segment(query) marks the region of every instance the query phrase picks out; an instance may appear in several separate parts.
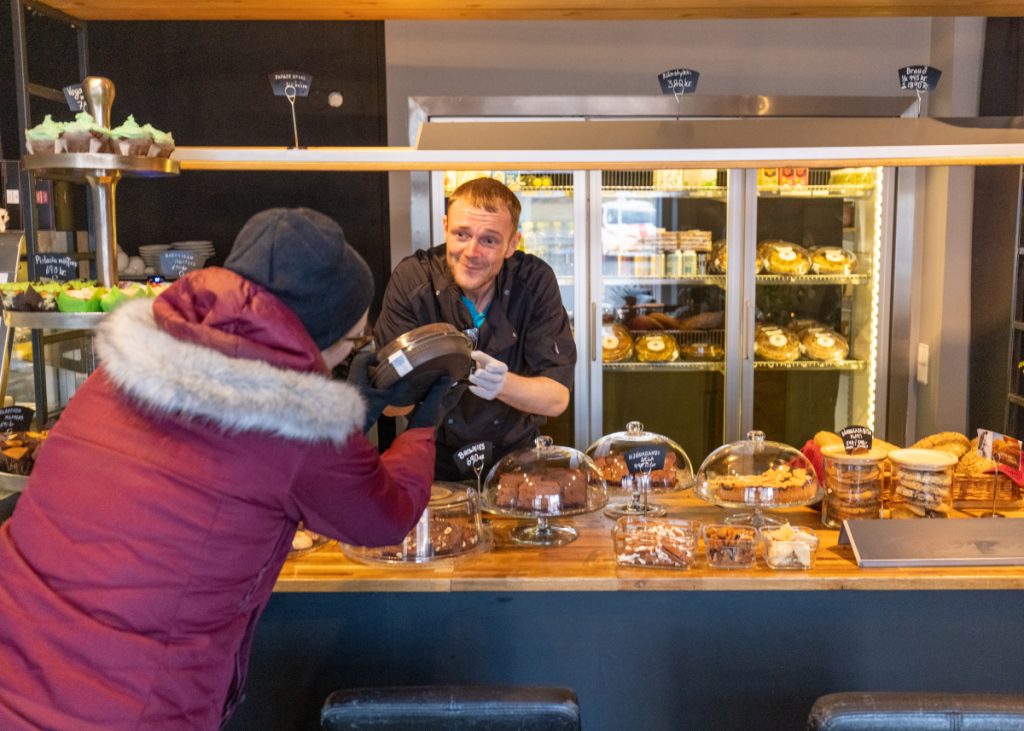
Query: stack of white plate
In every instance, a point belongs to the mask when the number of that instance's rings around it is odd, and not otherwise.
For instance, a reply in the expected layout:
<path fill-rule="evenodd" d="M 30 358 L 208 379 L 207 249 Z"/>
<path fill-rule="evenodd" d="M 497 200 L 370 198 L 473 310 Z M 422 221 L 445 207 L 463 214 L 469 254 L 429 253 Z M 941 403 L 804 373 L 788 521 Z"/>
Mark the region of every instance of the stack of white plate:
<path fill-rule="evenodd" d="M 213 256 L 215 252 L 214 246 L 212 241 L 181 241 L 171 244 L 171 250 L 177 250 L 190 251 L 196 255 L 200 268 L 204 264 L 206 260 Z"/>
<path fill-rule="evenodd" d="M 142 259 L 146 267 L 151 267 L 155 268 L 159 267 L 161 253 L 171 248 L 171 244 L 156 244 L 152 245 L 139 245 L 139 255 Z"/>

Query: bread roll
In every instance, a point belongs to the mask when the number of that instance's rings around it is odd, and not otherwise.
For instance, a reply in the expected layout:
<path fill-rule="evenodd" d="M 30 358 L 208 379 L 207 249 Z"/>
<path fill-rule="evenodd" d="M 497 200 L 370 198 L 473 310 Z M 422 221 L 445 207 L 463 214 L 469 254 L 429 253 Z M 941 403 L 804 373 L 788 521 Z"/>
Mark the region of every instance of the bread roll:
<path fill-rule="evenodd" d="M 955 432 L 941 432 L 924 438 L 912 445 L 912 448 L 931 449 L 947 452 L 955 456 L 958 460 L 966 454 L 971 448 L 970 441 L 966 436 Z"/>
<path fill-rule="evenodd" d="M 823 447 L 831 445 L 842 445 L 843 443 L 842 438 L 837 434 L 825 431 L 819 431 L 814 435 L 813 440 L 819 447 Z"/>

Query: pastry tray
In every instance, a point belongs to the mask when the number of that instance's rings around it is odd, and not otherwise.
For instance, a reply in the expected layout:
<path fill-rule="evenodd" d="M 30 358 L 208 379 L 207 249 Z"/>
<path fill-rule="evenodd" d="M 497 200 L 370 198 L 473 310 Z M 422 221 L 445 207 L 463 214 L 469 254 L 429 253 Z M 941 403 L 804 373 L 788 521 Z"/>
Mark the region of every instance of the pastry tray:
<path fill-rule="evenodd" d="M 85 312 L 81 313 L 63 312 L 36 312 L 4 310 L 3 315 L 4 322 L 8 327 L 17 328 L 67 330 L 92 329 L 98 326 L 107 313 L 101 312 Z"/>

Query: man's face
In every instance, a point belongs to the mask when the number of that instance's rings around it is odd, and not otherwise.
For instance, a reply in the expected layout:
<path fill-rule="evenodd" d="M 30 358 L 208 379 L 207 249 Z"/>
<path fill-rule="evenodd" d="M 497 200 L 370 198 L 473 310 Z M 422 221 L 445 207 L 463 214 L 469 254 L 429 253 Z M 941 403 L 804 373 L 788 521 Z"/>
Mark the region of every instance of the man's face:
<path fill-rule="evenodd" d="M 504 207 L 493 213 L 481 208 L 473 207 L 460 200 L 456 200 L 449 207 L 444 220 L 445 239 L 447 247 L 447 262 L 456 282 L 467 296 L 482 295 L 492 284 L 500 271 L 505 259 L 514 253 L 521 235 L 512 229 L 511 214 Z"/>

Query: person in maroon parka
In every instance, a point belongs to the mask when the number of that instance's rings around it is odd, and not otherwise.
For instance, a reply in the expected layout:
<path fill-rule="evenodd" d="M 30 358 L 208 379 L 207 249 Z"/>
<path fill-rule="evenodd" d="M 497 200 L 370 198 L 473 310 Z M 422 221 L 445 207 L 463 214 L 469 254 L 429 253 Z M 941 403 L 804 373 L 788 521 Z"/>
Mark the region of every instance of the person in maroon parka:
<path fill-rule="evenodd" d="M 370 271 L 332 219 L 307 209 L 274 209 L 255 215 L 241 231 L 224 266 L 190 272 L 154 299 L 128 301 L 105 319 L 95 339 L 101 366 L 78 390 L 45 443 L 14 515 L 0 530 L 0 729 L 120 730 L 125 729 L 216 729 L 229 717 L 242 688 L 254 626 L 268 600 L 300 520 L 310 530 L 356 545 L 399 543 L 419 518 L 428 500 L 434 460 L 434 430 L 445 409 L 451 379 L 440 378 L 410 417 L 410 427 L 381 455 L 363 434 L 395 394 L 330 379 L 331 369 L 347 356 L 366 323 L 373 287 Z M 354 363 L 354 381 L 365 384 L 368 358 Z"/>

